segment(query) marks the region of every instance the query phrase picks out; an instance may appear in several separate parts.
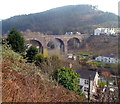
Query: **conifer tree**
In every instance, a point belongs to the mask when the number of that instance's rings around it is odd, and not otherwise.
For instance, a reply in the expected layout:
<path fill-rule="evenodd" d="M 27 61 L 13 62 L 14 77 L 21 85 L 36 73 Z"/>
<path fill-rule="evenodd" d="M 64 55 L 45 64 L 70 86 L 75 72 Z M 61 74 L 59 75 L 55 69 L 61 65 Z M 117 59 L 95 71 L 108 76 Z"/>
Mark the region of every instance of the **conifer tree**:
<path fill-rule="evenodd" d="M 21 33 L 19 32 L 21 31 L 16 30 L 18 29 L 13 28 L 8 35 L 7 40 L 9 45 L 11 45 L 11 48 L 16 52 L 20 53 L 24 52 L 25 48 L 24 46 L 24 42 L 25 42 L 23 37 Z"/>

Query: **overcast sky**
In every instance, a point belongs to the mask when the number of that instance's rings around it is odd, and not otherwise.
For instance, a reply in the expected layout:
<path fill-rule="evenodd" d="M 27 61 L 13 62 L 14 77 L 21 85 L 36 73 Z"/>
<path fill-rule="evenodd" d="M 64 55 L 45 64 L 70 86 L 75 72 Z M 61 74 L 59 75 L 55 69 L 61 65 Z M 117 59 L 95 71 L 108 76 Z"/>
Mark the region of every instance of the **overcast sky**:
<path fill-rule="evenodd" d="M 117 14 L 118 14 L 118 1 L 120 0 L 1 0 L 0 3 L 1 4 L 0 7 L 0 19 L 5 19 L 16 15 L 27 14 L 40 12 L 51 9 L 52 8 L 58 7 L 66 5 L 86 4 L 90 4 L 98 6 L 98 9 L 102 10 L 106 12 L 106 11 L 111 12 Z"/>

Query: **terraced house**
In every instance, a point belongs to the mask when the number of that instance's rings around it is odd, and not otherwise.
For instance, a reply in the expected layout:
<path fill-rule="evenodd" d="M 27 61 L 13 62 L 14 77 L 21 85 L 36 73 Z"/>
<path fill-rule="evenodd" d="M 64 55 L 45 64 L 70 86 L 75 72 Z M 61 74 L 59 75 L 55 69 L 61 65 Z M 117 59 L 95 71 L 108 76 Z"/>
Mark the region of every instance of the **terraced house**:
<path fill-rule="evenodd" d="M 76 71 L 79 75 L 80 73 L 79 84 L 80 88 L 85 95 L 89 94 L 88 93 L 89 85 L 89 76 L 90 78 L 90 93 L 91 95 L 96 94 L 98 82 L 98 79 L 99 75 L 97 71 L 89 70 L 78 70 Z"/>
<path fill-rule="evenodd" d="M 97 61 L 108 63 L 116 63 L 120 62 L 119 58 L 117 57 L 119 56 L 111 55 L 106 55 L 108 54 L 104 55 L 106 54 L 98 56 L 94 59 Z"/>

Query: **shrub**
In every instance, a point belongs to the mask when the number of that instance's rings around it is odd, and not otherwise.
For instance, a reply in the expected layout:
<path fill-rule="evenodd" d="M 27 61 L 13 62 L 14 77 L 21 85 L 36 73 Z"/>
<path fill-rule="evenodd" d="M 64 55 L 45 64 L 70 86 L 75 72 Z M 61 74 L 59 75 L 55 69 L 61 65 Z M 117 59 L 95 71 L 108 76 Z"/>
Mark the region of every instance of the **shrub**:
<path fill-rule="evenodd" d="M 47 56 L 46 58 L 43 54 L 39 53 L 37 55 L 36 53 L 34 60 L 35 60 L 35 64 L 38 65 L 43 62 L 48 62 Z"/>
<path fill-rule="evenodd" d="M 108 84 L 104 81 L 102 81 L 98 80 L 98 84 L 99 88 L 100 86 L 104 86 Z"/>
<path fill-rule="evenodd" d="M 78 84 L 78 80 L 79 74 L 77 74 L 77 73 L 73 71 L 74 70 L 70 68 L 66 68 L 62 67 L 63 68 L 60 68 L 54 71 L 53 75 L 53 79 L 55 79 L 57 81 L 66 88 L 73 91 L 80 93 L 80 90 Z"/>
<path fill-rule="evenodd" d="M 38 52 L 38 50 L 35 46 L 31 46 L 27 51 L 26 57 L 27 57 L 28 62 L 33 62 L 35 60 L 35 56 Z"/>

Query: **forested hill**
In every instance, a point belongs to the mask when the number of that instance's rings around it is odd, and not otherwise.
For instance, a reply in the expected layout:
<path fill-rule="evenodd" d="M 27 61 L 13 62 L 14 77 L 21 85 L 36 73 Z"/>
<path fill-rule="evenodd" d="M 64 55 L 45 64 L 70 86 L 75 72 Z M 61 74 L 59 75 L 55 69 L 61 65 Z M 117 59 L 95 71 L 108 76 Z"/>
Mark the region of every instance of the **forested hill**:
<path fill-rule="evenodd" d="M 51 34 L 64 34 L 65 32 L 72 31 L 77 31 L 83 33 L 93 33 L 93 30 L 97 27 L 101 27 L 99 26 L 106 27 L 117 27 L 117 15 L 113 14 L 114 13 L 104 12 L 99 10 L 94 7 L 96 6 L 88 5 L 68 5 L 70 6 L 65 6 L 52 9 L 42 12 L 33 14 L 16 16 L 10 18 L 2 21 L 3 27 L 3 33 L 5 33 L 9 31 L 12 27 L 15 27 L 20 30 L 24 31 L 28 29 L 33 30 L 31 31 L 36 31 Z"/>

